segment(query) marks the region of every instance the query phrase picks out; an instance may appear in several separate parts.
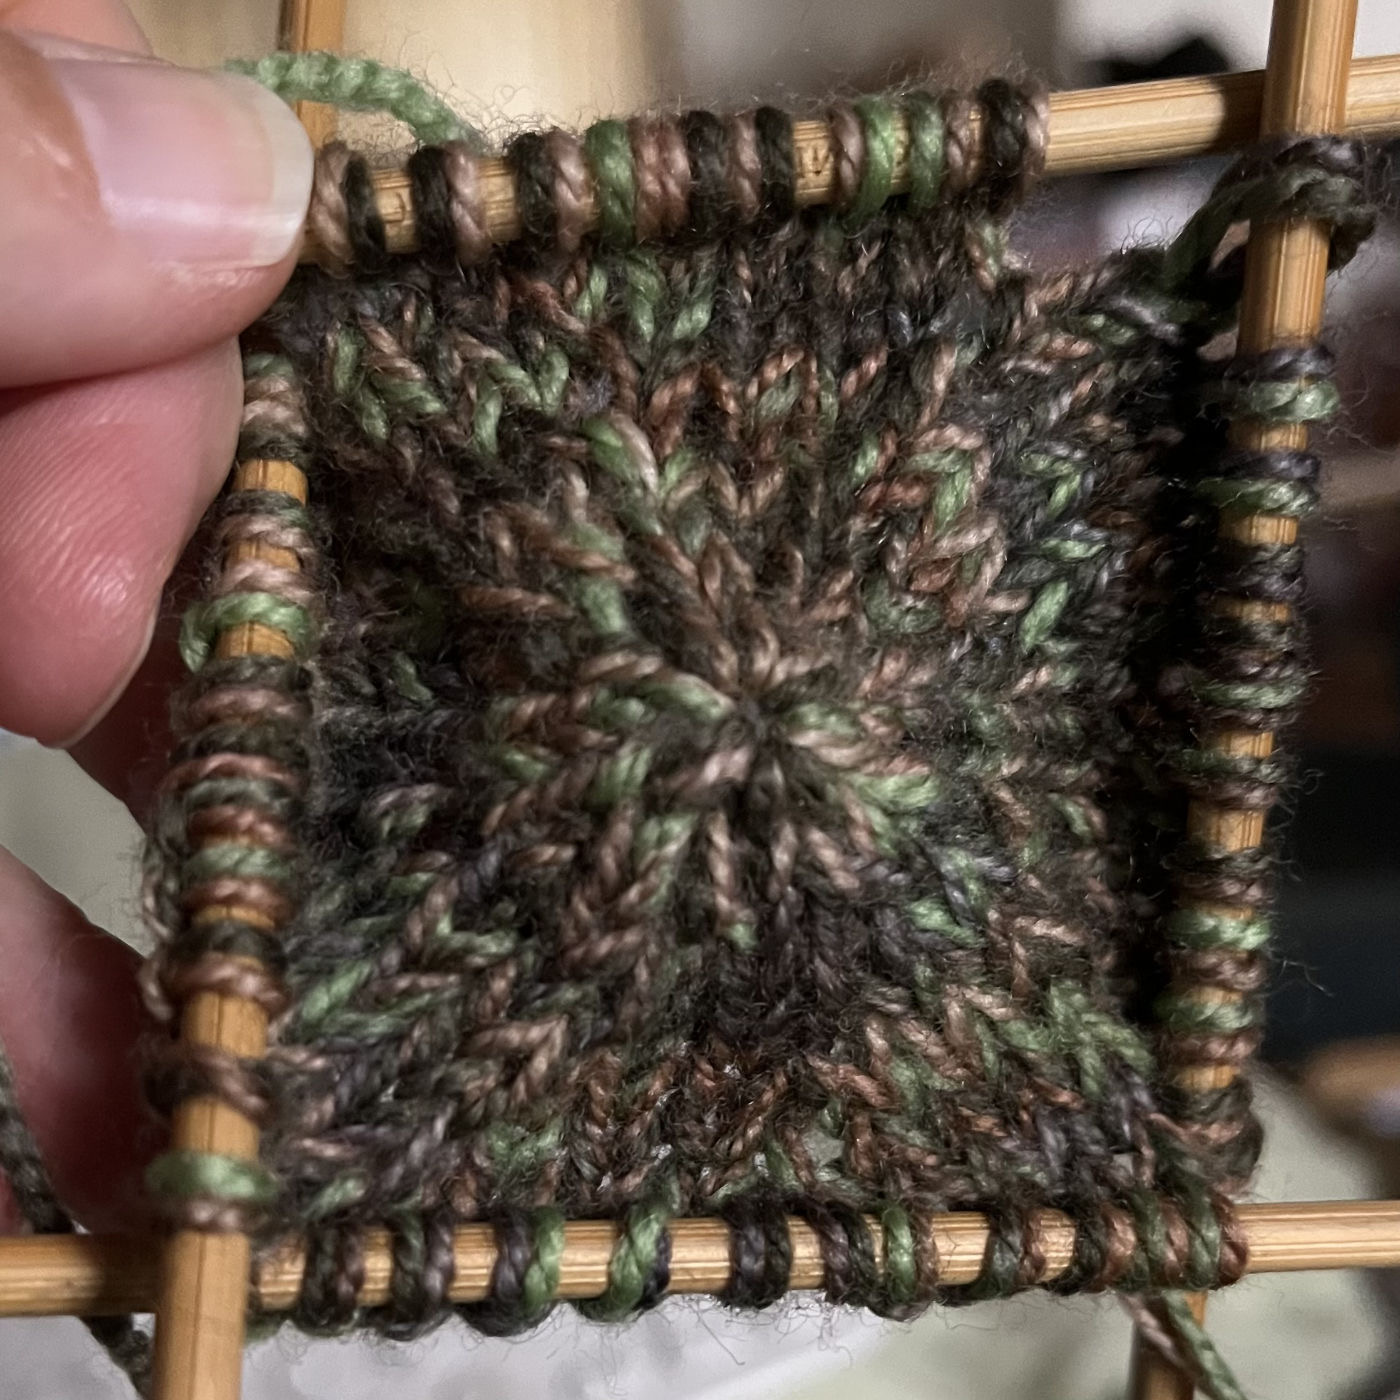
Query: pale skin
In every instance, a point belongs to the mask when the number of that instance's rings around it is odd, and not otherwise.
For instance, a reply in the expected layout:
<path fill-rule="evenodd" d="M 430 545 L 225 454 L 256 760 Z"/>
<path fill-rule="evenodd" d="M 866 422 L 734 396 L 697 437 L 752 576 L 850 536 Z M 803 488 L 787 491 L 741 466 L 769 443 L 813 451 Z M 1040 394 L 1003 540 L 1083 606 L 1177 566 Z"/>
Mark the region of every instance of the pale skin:
<path fill-rule="evenodd" d="M 71 103 L 27 37 L 33 31 L 140 55 L 150 49 L 121 0 L 0 0 L 0 503 L 0 727 L 69 748 L 86 770 L 143 818 L 164 749 L 167 694 L 180 669 L 172 647 L 177 604 L 162 595 L 200 516 L 221 485 L 233 453 L 241 393 L 235 336 L 273 299 L 293 268 L 295 247 L 256 267 L 156 258 L 110 225 Z M 90 1228 L 107 1229 L 137 1220 L 140 1163 L 160 1145 L 162 1130 L 140 1105 L 137 1043 L 143 1025 L 135 979 L 137 956 L 103 932 L 11 855 L 0 849 L 0 1038 L 14 1065 L 21 1101 L 65 1204 Z M 0 1231 L 22 1228 L 8 1190 L 0 1180 Z"/>

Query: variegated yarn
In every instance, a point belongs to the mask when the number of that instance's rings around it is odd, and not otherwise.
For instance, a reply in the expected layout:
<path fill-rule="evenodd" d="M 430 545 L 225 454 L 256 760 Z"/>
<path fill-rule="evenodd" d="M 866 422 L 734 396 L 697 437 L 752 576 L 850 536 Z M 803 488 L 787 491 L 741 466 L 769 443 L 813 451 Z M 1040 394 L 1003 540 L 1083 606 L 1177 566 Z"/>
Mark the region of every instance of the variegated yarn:
<path fill-rule="evenodd" d="M 1239 257 L 1215 258 L 1230 225 L 1263 214 L 1331 218 L 1344 255 L 1366 230 L 1358 151 L 1340 140 L 1303 140 L 1241 162 L 1175 242 L 1070 271 L 1033 272 L 1008 251 L 1007 219 L 1045 152 L 1045 101 L 996 79 L 972 93 L 911 93 L 832 108 L 833 205 L 799 211 L 791 117 L 778 111 L 641 119 L 517 136 L 508 147 L 523 237 L 493 244 L 479 149 L 427 112 L 433 139 L 409 161 L 418 252 L 389 255 L 366 160 L 338 145 L 322 152 L 310 225 L 322 253 L 248 337 L 243 460 L 294 463 L 310 496 L 231 489 L 210 521 L 210 587 L 188 619 L 179 740 L 151 841 L 152 1002 L 163 1016 L 201 988 L 259 997 L 277 1019 L 266 1060 L 186 1053 L 174 1092 L 221 1094 L 263 1124 L 263 1164 L 180 1152 L 152 1169 L 155 1194 L 186 1225 L 309 1238 L 300 1324 L 410 1335 L 450 1314 L 454 1225 L 494 1221 L 501 1250 L 489 1300 L 455 1310 L 488 1333 L 528 1327 L 551 1307 L 566 1217 L 621 1220 L 608 1291 L 584 1310 L 618 1320 L 666 1293 L 672 1218 L 719 1214 L 732 1229 L 730 1304 L 763 1307 L 788 1288 L 787 1214 L 805 1216 L 821 1238 L 829 1297 L 896 1315 L 1044 1283 L 1059 1290 L 1201 1288 L 1237 1277 L 1245 1256 L 1229 1199 L 1247 1181 L 1259 1143 L 1245 1076 L 1183 1077 L 1183 1069 L 1242 1065 L 1255 1047 L 1267 932 L 1267 859 L 1198 847 L 1184 831 L 1187 795 L 1265 810 L 1285 777 L 1278 760 L 1223 757 L 1200 744 L 1216 728 L 1278 730 L 1298 703 L 1305 674 L 1290 609 L 1218 608 L 1217 598 L 1296 602 L 1298 547 L 1216 541 L 1219 511 L 1301 514 L 1312 501 L 1310 454 L 1228 452 L 1227 416 L 1298 422 L 1331 411 L 1325 358 L 1314 349 L 1226 363 L 1217 354 L 1239 292 Z M 976 1284 L 944 1286 L 924 1219 L 960 1207 L 987 1211 L 995 1228 Z M 396 1246 L 391 1304 L 370 1317 L 356 1303 L 367 1226 L 389 1226 Z M 1071 1269 L 1050 1281 L 1032 1215 L 1052 1206 L 1079 1227 Z M 285 638 L 284 655 L 232 655 L 217 639 L 250 624 Z M 283 56 L 275 78 L 303 96 L 327 81 Z M 336 70 L 337 94 L 359 101 L 375 76 Z"/>

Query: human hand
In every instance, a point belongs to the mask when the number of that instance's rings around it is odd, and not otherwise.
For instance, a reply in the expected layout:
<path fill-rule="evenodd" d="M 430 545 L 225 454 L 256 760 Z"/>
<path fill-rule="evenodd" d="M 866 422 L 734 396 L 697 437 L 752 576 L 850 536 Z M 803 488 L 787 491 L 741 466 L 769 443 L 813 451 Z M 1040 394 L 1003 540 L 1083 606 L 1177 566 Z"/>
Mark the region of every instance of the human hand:
<path fill-rule="evenodd" d="M 291 273 L 311 180 L 310 146 L 290 110 L 248 79 L 192 72 L 157 63 L 121 0 L 0 0 L 0 581 L 0 727 L 64 747 L 140 816 L 163 745 L 166 696 L 178 669 L 160 611 L 161 594 L 195 525 L 225 476 L 237 435 L 241 385 L 235 335 L 267 306 Z M 140 1106 L 135 1042 L 140 1026 L 134 953 L 102 932 L 12 856 L 0 849 L 0 1041 L 13 1063 L 20 1102 L 64 1202 L 90 1228 L 130 1223 L 140 1160 L 156 1145 Z M 0 1231 L 20 1224 L 14 1201 L 0 1179 Z"/>

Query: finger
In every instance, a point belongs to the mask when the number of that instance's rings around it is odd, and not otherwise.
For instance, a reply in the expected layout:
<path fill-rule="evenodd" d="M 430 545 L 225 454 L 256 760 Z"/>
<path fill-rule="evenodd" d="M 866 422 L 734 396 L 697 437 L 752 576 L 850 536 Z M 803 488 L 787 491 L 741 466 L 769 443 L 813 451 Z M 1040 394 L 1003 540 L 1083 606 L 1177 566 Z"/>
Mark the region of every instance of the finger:
<path fill-rule="evenodd" d="M 163 1135 L 142 1107 L 137 1046 L 143 1023 L 135 976 L 140 960 L 132 950 L 89 924 L 80 912 L 0 847 L 0 958 L 5 968 L 4 995 L 0 999 L 0 1039 L 13 1067 L 20 1108 L 39 1146 L 55 1189 L 64 1206 L 90 1229 L 128 1228 L 139 1213 L 140 1168 L 158 1149 Z M 17 1230 L 21 1223 L 12 1194 L 0 1184 L 0 1232 Z"/>
<path fill-rule="evenodd" d="M 123 803 L 142 827 L 147 824 L 155 791 L 166 770 L 173 742 L 170 720 L 170 696 L 189 674 L 179 655 L 178 641 L 183 607 L 196 596 L 194 572 L 177 568 L 177 585 L 166 588 L 151 645 L 136 672 L 115 703 L 81 739 L 69 747 L 70 754 L 87 773 Z"/>
<path fill-rule="evenodd" d="M 225 476 L 236 439 L 241 387 L 235 346 L 225 342 L 165 366 L 0 396 L 0 599 L 0 726 L 51 743 L 66 743 L 91 726 L 119 695 L 148 648 L 163 585 L 200 516 Z"/>
<path fill-rule="evenodd" d="M 16 30 L 31 30 L 128 51 L 134 54 L 150 54 L 149 45 L 139 26 L 122 0 L 0 0 L 0 27 Z"/>
<path fill-rule="evenodd" d="M 0 384 L 33 384 L 105 373 L 164 360 L 230 336 L 255 319 L 284 283 L 293 265 L 310 188 L 312 160 L 309 142 L 291 110 L 252 80 L 232 75 L 192 71 L 62 39 L 0 31 L 0 261 L 8 272 L 0 281 Z"/>

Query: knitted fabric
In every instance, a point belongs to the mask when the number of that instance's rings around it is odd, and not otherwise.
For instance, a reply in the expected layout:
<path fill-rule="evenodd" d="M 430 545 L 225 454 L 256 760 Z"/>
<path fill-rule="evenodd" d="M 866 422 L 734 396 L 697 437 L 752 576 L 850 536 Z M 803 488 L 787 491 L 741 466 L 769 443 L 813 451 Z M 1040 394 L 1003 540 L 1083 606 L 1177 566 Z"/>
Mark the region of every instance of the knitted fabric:
<path fill-rule="evenodd" d="M 899 1316 L 1045 1281 L 1033 1210 L 1064 1210 L 1079 1228 L 1062 1289 L 1206 1287 L 1238 1276 L 1245 1258 L 1228 1199 L 1246 1185 L 1259 1145 L 1243 1067 L 1256 1045 L 1269 899 L 1266 857 L 1206 846 L 1186 831 L 1187 798 L 1264 812 L 1286 776 L 1280 760 L 1220 753 L 1203 742 L 1222 731 L 1276 732 L 1300 701 L 1299 547 L 1218 535 L 1221 514 L 1304 514 L 1313 498 L 1311 454 L 1230 452 L 1227 421 L 1306 422 L 1332 410 L 1325 355 L 1313 348 L 1228 360 L 1241 259 L 1219 253 L 1231 226 L 1264 215 L 1331 219 L 1344 258 L 1367 229 L 1358 151 L 1340 140 L 1299 140 L 1239 163 L 1177 240 L 1067 272 L 1032 271 L 1008 251 L 1007 220 L 1044 154 L 1044 101 L 996 80 L 971 95 L 914 93 L 833 108 L 834 204 L 798 210 L 792 120 L 777 111 L 600 122 L 583 135 L 526 133 L 508 146 L 523 237 L 493 246 L 478 153 L 463 139 L 421 148 L 409 162 L 418 252 L 389 255 L 365 160 L 337 145 L 321 153 L 310 225 L 322 251 L 248 337 L 242 462 L 288 461 L 306 473 L 310 495 L 233 488 L 210 516 L 208 591 L 185 621 L 189 684 L 150 848 L 149 909 L 161 942 L 147 979 L 158 1016 L 207 988 L 257 997 L 276 1018 L 266 1059 L 184 1049 L 162 1076 L 163 1101 L 213 1092 L 263 1125 L 262 1164 L 173 1152 L 152 1169 L 152 1193 L 180 1223 L 309 1241 L 299 1322 L 317 1331 L 367 1323 L 405 1336 L 448 1315 L 453 1225 L 494 1221 L 501 1250 L 490 1300 L 459 1311 L 488 1333 L 528 1327 L 551 1306 L 565 1217 L 621 1221 L 608 1291 L 585 1310 L 613 1320 L 655 1303 L 668 1287 L 670 1219 L 719 1214 L 732 1228 L 731 1305 L 766 1306 L 788 1286 L 787 1213 L 806 1217 L 821 1239 L 829 1297 Z M 923 1217 L 963 1207 L 987 1212 L 994 1227 L 977 1283 L 942 1286 Z M 396 1249 L 391 1305 L 369 1318 L 354 1303 L 367 1226 L 388 1226 Z M 281 640 L 251 656 L 224 642 L 248 627 Z M 907 162 L 909 194 L 890 197 L 896 161 Z"/>
<path fill-rule="evenodd" d="M 486 240 L 476 159 L 462 144 L 422 148 L 410 162 L 419 253 L 389 258 L 364 160 L 338 147 L 323 153 L 313 222 L 332 267 L 305 269 L 249 339 L 243 460 L 288 460 L 307 473 L 310 505 L 265 489 L 230 492 L 216 513 L 211 592 L 187 619 L 183 731 L 151 849 L 158 1006 L 212 985 L 261 996 L 278 1015 L 273 1047 L 259 1064 L 187 1059 L 183 1091 L 219 1091 L 264 1122 L 262 1167 L 182 1153 L 158 1163 L 153 1185 L 187 1223 L 306 1233 L 311 1252 L 301 1320 L 317 1329 L 351 1324 L 360 1230 L 388 1223 L 403 1257 L 385 1328 L 407 1333 L 445 1313 L 453 1223 L 495 1220 L 502 1245 L 496 1292 L 471 1318 L 488 1332 L 527 1326 L 547 1309 L 563 1216 L 624 1221 L 609 1291 L 589 1312 L 621 1318 L 665 1292 L 670 1217 L 720 1213 L 734 1228 L 733 1303 L 763 1306 L 786 1287 L 784 1212 L 806 1215 L 825 1243 L 831 1296 L 902 1314 L 933 1297 L 990 1296 L 1039 1279 L 1031 1210 L 1052 1205 L 1074 1217 L 1081 1245 L 1061 1288 L 1213 1285 L 1243 1264 L 1227 1196 L 1246 1182 L 1259 1143 L 1244 1076 L 1226 1073 L 1194 1092 L 1182 1070 L 1239 1066 L 1255 1046 L 1267 896 L 1263 857 L 1195 846 L 1184 829 L 1185 795 L 1262 810 L 1283 776 L 1276 759 L 1223 757 L 1196 744 L 1213 729 L 1276 729 L 1299 699 L 1303 675 L 1292 627 L 1277 610 L 1202 607 L 1214 593 L 1271 604 L 1297 599 L 1297 547 L 1216 542 L 1218 509 L 1299 513 L 1310 500 L 1311 457 L 1224 451 L 1226 412 L 1297 422 L 1330 407 L 1318 351 L 1226 364 L 1202 350 L 1229 323 L 1238 261 L 1210 262 L 1229 224 L 1258 212 L 1332 215 L 1356 230 L 1355 152 L 1310 141 L 1238 170 L 1174 245 L 1047 277 L 1008 254 L 1005 218 L 1044 148 L 1043 106 L 996 81 L 972 98 L 912 96 L 833 111 L 837 202 L 796 212 L 791 121 L 771 110 L 725 122 L 705 114 L 519 137 L 509 147 L 524 238 L 500 249 Z M 965 1207 L 995 1222 L 982 1279 L 958 1295 L 942 1287 L 914 1213 Z M 229 656 L 215 641 L 248 623 L 287 637 L 289 655 Z M 889 199 L 897 115 L 910 127 L 910 197 Z M 885 1213 L 883 1270 L 862 1212 Z M 229 547 L 253 540 L 282 552 L 279 564 Z"/>

